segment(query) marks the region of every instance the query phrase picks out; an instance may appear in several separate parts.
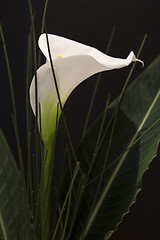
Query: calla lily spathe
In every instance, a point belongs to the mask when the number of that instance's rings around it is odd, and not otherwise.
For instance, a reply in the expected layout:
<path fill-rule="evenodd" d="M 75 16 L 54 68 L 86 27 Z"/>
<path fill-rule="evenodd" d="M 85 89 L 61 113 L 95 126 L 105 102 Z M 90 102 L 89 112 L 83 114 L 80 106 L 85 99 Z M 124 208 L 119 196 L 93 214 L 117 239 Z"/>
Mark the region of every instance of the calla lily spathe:
<path fill-rule="evenodd" d="M 63 107 L 68 97 L 73 90 L 78 85 L 83 81 L 92 75 L 103 71 L 121 68 L 127 66 L 134 61 L 139 61 L 137 60 L 132 50 L 126 59 L 123 59 L 111 57 L 103 53 L 92 47 L 67 39 L 56 35 L 48 34 L 49 45 L 53 64 L 57 83 Z M 45 56 L 47 60 L 45 64 L 40 67 L 37 71 L 37 96 L 38 104 L 41 108 L 41 132 L 43 141 L 47 142 L 54 137 L 56 123 L 57 107 L 58 100 L 49 57 L 47 42 L 46 38 L 46 34 L 42 34 L 39 39 L 39 46 L 42 52 Z M 32 109 L 35 115 L 35 77 L 34 75 L 30 88 L 30 101 Z"/>

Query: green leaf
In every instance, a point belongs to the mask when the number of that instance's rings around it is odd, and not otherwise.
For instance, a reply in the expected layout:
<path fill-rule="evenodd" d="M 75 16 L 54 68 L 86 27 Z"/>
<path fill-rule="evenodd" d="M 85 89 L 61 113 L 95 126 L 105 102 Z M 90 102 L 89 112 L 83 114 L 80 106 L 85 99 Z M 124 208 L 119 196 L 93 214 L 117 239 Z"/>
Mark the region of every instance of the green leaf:
<path fill-rule="evenodd" d="M 104 239 L 108 239 L 111 234 L 116 228 L 117 224 L 122 220 L 122 216 L 128 211 L 130 206 L 135 200 L 137 194 L 141 187 L 142 176 L 147 169 L 150 162 L 156 154 L 160 136 L 160 56 L 127 88 L 119 105 L 119 97 L 109 106 L 104 122 L 101 139 L 96 152 L 95 148 L 103 117 L 103 113 L 93 125 L 88 133 L 79 146 L 77 152 L 78 159 L 83 173 L 87 176 L 91 162 L 95 158 L 94 164 L 89 176 L 83 179 L 79 196 L 81 199 L 78 208 L 77 217 L 72 221 L 74 213 L 78 206 L 74 207 L 71 216 L 71 222 L 73 227 L 72 232 L 72 239 L 99 240 Z M 79 182 L 75 188 L 77 190 Z M 118 105 L 118 113 L 116 111 Z M 101 183 L 99 187 L 99 180 Z M 75 201 L 77 202 L 78 196 Z"/>
<path fill-rule="evenodd" d="M 5 240 L 26 240 L 33 239 L 31 232 L 31 226 L 29 222 L 29 214 L 27 211 L 27 206 L 24 195 L 24 191 L 21 186 L 20 174 L 10 150 L 4 137 L 0 130 L 0 223 L 3 234 Z"/>

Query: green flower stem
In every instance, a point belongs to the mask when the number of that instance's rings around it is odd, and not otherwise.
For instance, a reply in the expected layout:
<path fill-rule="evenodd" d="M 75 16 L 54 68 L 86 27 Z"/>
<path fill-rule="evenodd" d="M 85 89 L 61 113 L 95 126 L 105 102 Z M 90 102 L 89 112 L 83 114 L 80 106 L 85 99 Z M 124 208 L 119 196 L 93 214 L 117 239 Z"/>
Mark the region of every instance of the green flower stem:
<path fill-rule="evenodd" d="M 45 157 L 44 161 L 45 159 L 44 174 L 44 189 L 47 190 L 49 179 L 48 179 L 50 171 L 51 164 L 53 153 L 53 141 L 48 142 L 50 143 L 44 144 L 44 159 Z"/>
<path fill-rule="evenodd" d="M 43 230 L 42 239 L 47 240 L 48 240 L 49 233 L 50 227 L 50 190 L 51 186 L 52 170 L 53 149 L 53 140 L 50 141 L 45 144 L 44 145 L 44 167 L 43 184 L 43 205 L 43 217 L 42 215 L 43 223 Z"/>

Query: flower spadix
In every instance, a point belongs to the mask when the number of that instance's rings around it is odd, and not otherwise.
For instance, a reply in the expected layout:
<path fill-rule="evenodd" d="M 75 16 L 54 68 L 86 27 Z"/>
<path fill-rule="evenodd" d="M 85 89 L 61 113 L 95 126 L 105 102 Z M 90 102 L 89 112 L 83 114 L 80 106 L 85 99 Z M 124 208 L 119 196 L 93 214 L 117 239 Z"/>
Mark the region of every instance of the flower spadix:
<path fill-rule="evenodd" d="M 94 48 L 56 35 L 48 34 L 49 46 L 53 65 L 61 100 L 63 106 L 71 92 L 76 88 L 76 86 L 92 75 L 103 71 L 121 68 L 129 65 L 133 61 L 139 61 L 134 54 L 132 50 L 126 59 L 124 59 L 111 57 L 105 54 Z M 56 123 L 57 109 L 58 100 L 50 60 L 47 41 L 46 34 L 42 34 L 39 39 L 39 46 L 42 52 L 46 58 L 46 63 L 40 67 L 37 71 L 37 98 L 38 106 L 40 106 L 41 112 L 41 132 L 43 141 L 47 142 L 54 137 Z M 32 109 L 35 115 L 35 77 L 34 75 L 30 88 L 30 101 Z"/>

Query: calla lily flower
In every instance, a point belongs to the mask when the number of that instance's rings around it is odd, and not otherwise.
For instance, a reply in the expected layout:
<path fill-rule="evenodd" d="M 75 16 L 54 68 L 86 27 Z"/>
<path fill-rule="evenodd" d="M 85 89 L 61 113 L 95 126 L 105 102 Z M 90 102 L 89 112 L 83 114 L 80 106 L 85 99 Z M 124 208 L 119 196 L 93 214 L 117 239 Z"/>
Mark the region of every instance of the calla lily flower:
<path fill-rule="evenodd" d="M 117 58 L 111 57 L 105 54 L 94 48 L 56 35 L 48 34 L 49 45 L 51 56 L 61 100 L 63 106 L 71 93 L 79 84 L 89 77 L 99 72 L 115 69 L 121 68 L 127 66 L 134 61 L 141 61 L 137 59 L 132 50 L 126 59 Z M 56 122 L 57 109 L 58 99 L 52 72 L 47 43 L 46 34 L 42 34 L 39 39 L 39 45 L 40 49 L 46 58 L 46 63 L 40 67 L 37 71 L 37 95 L 38 107 L 40 104 L 41 110 L 41 132 L 43 141 L 47 142 L 54 138 Z M 30 101 L 33 112 L 35 115 L 35 77 L 34 75 L 30 88 Z"/>

